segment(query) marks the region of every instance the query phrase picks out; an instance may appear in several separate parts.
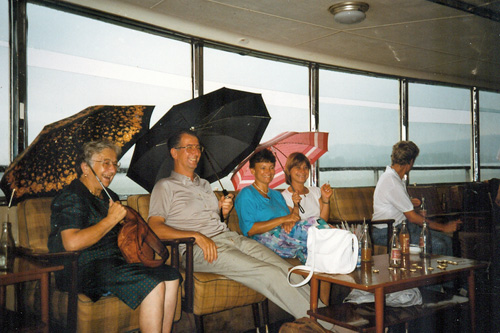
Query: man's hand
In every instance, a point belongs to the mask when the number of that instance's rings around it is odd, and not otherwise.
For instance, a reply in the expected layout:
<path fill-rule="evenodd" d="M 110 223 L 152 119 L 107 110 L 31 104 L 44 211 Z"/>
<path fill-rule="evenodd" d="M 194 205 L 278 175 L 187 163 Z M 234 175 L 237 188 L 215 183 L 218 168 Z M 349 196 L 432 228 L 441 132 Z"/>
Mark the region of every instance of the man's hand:
<path fill-rule="evenodd" d="M 224 217 L 227 217 L 230 212 L 232 209 L 234 204 L 233 200 L 234 196 L 233 194 L 229 194 L 226 196 L 222 196 L 219 200 L 219 208 L 223 209 L 222 210 L 222 213 Z"/>
<path fill-rule="evenodd" d="M 217 247 L 214 241 L 200 233 L 197 233 L 195 237 L 195 244 L 199 246 L 202 250 L 204 254 L 204 258 L 207 262 L 211 263 L 217 259 Z"/>
<path fill-rule="evenodd" d="M 442 230 L 443 232 L 448 233 L 458 231 L 459 225 L 463 222 L 459 219 L 451 221 L 443 225 Z"/>
<path fill-rule="evenodd" d="M 417 198 L 411 198 L 411 200 L 413 207 L 419 207 L 421 204 L 421 200 Z"/>

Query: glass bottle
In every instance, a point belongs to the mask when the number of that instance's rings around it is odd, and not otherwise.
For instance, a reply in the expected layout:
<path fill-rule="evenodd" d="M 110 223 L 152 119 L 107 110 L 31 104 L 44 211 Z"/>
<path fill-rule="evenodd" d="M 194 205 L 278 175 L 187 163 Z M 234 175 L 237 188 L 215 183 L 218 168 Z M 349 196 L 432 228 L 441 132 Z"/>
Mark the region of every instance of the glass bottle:
<path fill-rule="evenodd" d="M 15 249 L 15 244 L 14 239 L 12 235 L 11 222 L 3 222 L 2 231 L 0 238 L 0 270 L 7 270 L 11 268 L 14 261 Z"/>
<path fill-rule="evenodd" d="M 427 209 L 425 203 L 425 197 L 422 197 L 421 201 L 421 205 L 420 212 L 422 216 L 426 217 L 427 213 Z"/>
<path fill-rule="evenodd" d="M 399 238 L 397 232 L 397 228 L 393 227 L 393 234 L 391 238 L 390 245 L 389 266 L 392 267 L 399 268 L 401 265 L 401 257 L 402 259 L 401 246 L 399 240 Z"/>
<path fill-rule="evenodd" d="M 410 235 L 407 226 L 407 220 L 403 220 L 402 223 L 402 227 L 399 235 L 399 239 L 401 247 L 401 250 L 402 254 L 409 254 L 410 252 Z"/>
<path fill-rule="evenodd" d="M 432 249 L 431 240 L 431 236 L 430 231 L 428 227 L 427 222 L 424 217 L 423 225 L 419 241 L 420 253 L 420 257 L 423 258 L 430 258 L 431 256 Z"/>
<path fill-rule="evenodd" d="M 363 235 L 361 239 L 361 261 L 365 262 L 373 260 L 372 259 L 372 245 L 368 229 L 368 224 L 365 224 L 364 227 Z"/>

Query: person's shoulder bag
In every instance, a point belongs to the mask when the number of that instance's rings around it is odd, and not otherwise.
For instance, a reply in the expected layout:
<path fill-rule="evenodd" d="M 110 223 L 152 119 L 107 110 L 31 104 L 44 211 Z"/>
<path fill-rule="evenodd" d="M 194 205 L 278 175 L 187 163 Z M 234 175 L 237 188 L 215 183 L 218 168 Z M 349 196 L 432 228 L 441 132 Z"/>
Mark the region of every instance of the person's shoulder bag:
<path fill-rule="evenodd" d="M 316 227 L 310 227 L 308 230 L 307 247 L 308 256 L 305 265 L 299 265 L 292 268 L 288 273 L 287 279 L 289 284 L 294 287 L 299 287 L 304 285 L 310 281 L 314 272 L 318 272 L 334 274 L 348 274 L 355 270 L 357 262 L 358 252 L 358 241 L 356 236 L 350 231 L 335 228 L 323 229 L 319 229 Z M 297 284 L 290 283 L 290 274 L 296 270 L 300 270 L 309 271 L 308 276 L 301 282 Z"/>

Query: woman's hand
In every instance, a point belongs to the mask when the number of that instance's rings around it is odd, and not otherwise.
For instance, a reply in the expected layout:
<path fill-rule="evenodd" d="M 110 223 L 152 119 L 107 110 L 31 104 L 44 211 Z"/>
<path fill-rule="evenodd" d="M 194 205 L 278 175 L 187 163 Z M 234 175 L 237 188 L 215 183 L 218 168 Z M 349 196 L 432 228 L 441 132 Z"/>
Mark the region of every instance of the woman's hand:
<path fill-rule="evenodd" d="M 294 206 L 298 206 L 300 202 L 302 199 L 297 191 L 293 192 L 292 196 L 292 200 L 294 204 Z"/>
<path fill-rule="evenodd" d="M 329 200 L 333 192 L 331 188 L 330 184 L 323 184 L 321 187 L 321 200 L 324 202 L 329 202 Z"/>
<path fill-rule="evenodd" d="M 300 221 L 300 217 L 298 213 L 292 212 L 292 213 L 284 217 L 285 218 L 283 223 L 281 225 L 282 228 L 286 233 L 290 233 L 296 223 L 296 222 Z"/>
<path fill-rule="evenodd" d="M 413 207 L 419 207 L 421 204 L 421 200 L 417 198 L 411 198 L 411 200 Z"/>
<path fill-rule="evenodd" d="M 109 204 L 109 208 L 107 218 L 109 218 L 113 223 L 113 225 L 115 225 L 124 219 L 127 213 L 127 209 L 122 205 L 118 202 L 115 202 L 110 200 Z"/>

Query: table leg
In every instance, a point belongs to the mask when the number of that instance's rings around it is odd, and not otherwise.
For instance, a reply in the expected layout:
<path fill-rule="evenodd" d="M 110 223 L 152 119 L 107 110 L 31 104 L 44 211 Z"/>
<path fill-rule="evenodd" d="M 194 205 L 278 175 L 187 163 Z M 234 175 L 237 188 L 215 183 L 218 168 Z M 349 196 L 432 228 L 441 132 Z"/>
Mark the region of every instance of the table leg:
<path fill-rule="evenodd" d="M 310 282 L 310 308 L 314 313 L 318 308 L 318 298 L 319 284 L 319 280 L 317 279 L 313 276 Z"/>
<path fill-rule="evenodd" d="M 42 321 L 45 325 L 44 328 L 44 332 L 48 333 L 49 331 L 49 294 L 49 275 L 50 274 L 46 273 L 42 275 L 40 281 L 41 306 L 41 317 Z"/>
<path fill-rule="evenodd" d="M 474 271 L 470 269 L 468 277 L 469 298 L 470 317 L 472 332 L 476 332 L 476 328 L 475 307 L 475 282 Z"/>
<path fill-rule="evenodd" d="M 376 332 L 379 333 L 383 333 L 384 331 L 384 314 L 385 300 L 384 289 L 382 288 L 377 288 L 374 293 L 375 299 L 375 310 L 376 328 Z"/>

